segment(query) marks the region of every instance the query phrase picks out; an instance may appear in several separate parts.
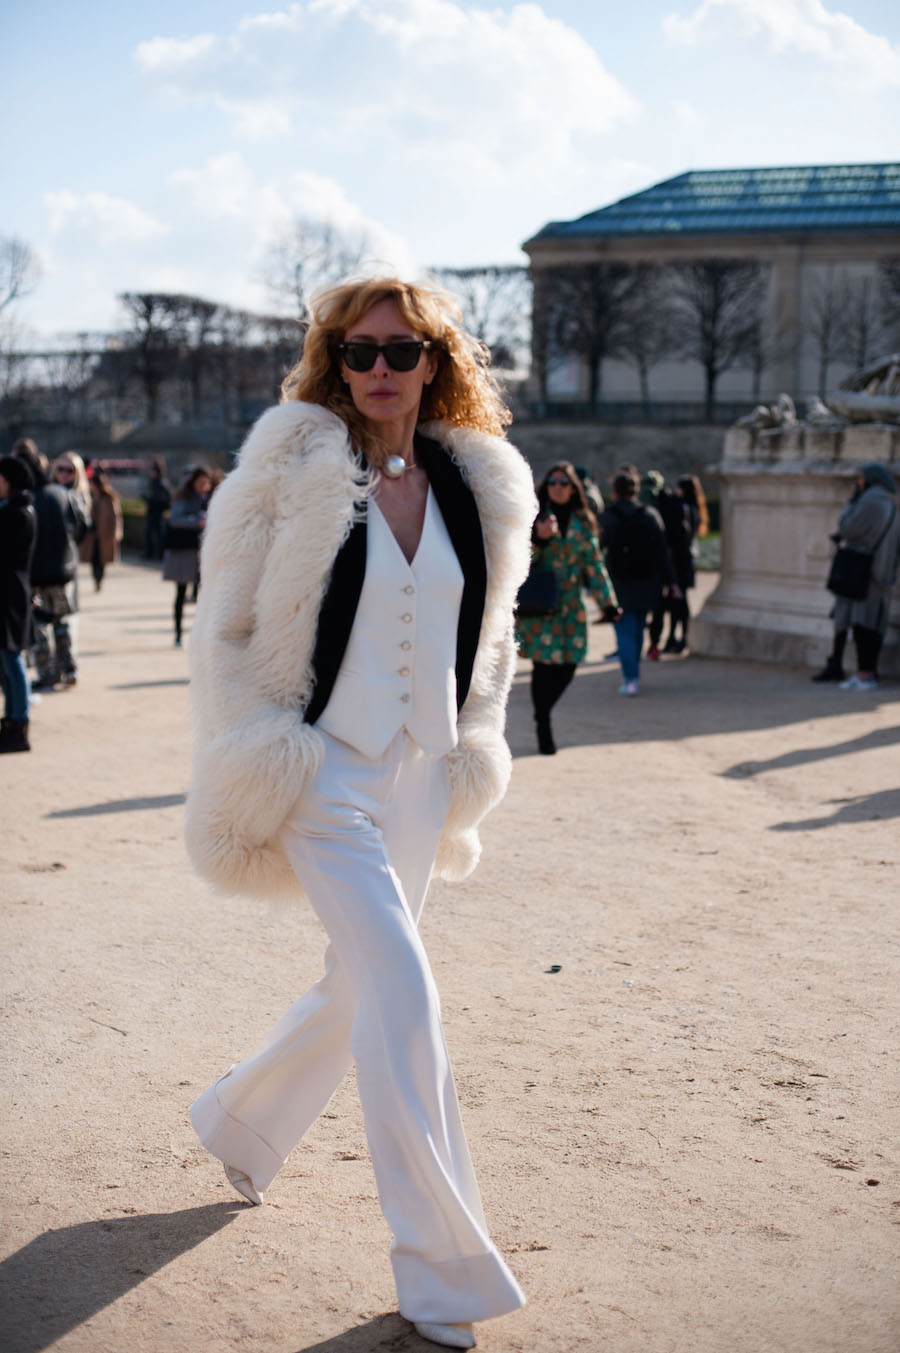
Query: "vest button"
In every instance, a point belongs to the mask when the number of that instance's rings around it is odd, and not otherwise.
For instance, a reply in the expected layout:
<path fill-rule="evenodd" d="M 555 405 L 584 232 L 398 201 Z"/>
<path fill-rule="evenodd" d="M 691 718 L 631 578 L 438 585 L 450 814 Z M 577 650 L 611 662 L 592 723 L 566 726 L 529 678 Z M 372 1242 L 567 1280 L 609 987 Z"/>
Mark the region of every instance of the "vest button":
<path fill-rule="evenodd" d="M 402 623 L 411 623 L 412 619 L 411 614 L 407 613 L 401 617 Z"/>
<path fill-rule="evenodd" d="M 410 650 L 412 645 L 411 645 L 410 641 L 403 641 L 400 645 L 402 650 Z"/>
<path fill-rule="evenodd" d="M 408 703 L 411 697 L 407 694 L 404 694 L 401 698 L 401 702 Z"/>
<path fill-rule="evenodd" d="M 398 670 L 401 677 L 408 677 L 410 674 L 410 668 L 404 667 Z"/>
<path fill-rule="evenodd" d="M 405 595 L 412 595 L 416 589 L 412 585 L 406 585 L 403 590 Z"/>

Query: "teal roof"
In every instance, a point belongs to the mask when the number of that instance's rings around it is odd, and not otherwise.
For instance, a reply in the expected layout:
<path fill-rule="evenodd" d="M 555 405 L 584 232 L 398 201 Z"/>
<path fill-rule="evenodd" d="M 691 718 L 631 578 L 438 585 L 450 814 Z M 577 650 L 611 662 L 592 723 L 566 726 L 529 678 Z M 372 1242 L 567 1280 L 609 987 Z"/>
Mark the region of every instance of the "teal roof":
<path fill-rule="evenodd" d="M 539 231 L 534 240 L 600 236 L 747 233 L 764 231 L 897 230 L 900 248 L 900 164 L 878 164 L 693 171 L 687 172 L 569 222 L 552 222 Z"/>

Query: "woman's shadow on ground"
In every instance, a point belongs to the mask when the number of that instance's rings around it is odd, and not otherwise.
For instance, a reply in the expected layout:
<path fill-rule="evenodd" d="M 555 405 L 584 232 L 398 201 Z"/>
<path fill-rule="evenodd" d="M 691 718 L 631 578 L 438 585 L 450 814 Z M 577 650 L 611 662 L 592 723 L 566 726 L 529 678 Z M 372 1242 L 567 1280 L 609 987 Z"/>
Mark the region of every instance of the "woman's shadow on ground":
<path fill-rule="evenodd" d="M 245 1204 L 235 1201 L 164 1213 L 91 1221 L 45 1232 L 0 1264 L 0 1348 L 18 1353 L 40 1353 L 165 1267 L 220 1231 L 245 1209 Z M 388 1313 L 315 1344 L 299 1344 L 296 1353 L 424 1353 L 435 1346 L 419 1338 L 410 1324 L 396 1313 Z"/>
<path fill-rule="evenodd" d="M 429 1353 L 435 1353 L 435 1345 L 419 1336 L 410 1323 L 397 1313 L 388 1313 L 313 1345 L 301 1345 L 294 1353 Z"/>
<path fill-rule="evenodd" d="M 219 1231 L 243 1210 L 244 1204 L 239 1202 L 208 1205 L 172 1213 L 152 1214 L 91 1221 L 43 1233 L 0 1264 L 0 1320 L 3 1330 L 2 1347 L 20 1353 L 38 1353 L 140 1284 L 146 1278 Z"/>
<path fill-rule="evenodd" d="M 893 711 L 900 702 L 900 686 L 893 680 L 871 695 L 855 696 L 834 686 L 812 685 L 807 669 L 694 657 L 643 664 L 639 699 L 623 699 L 617 694 L 621 679 L 618 664 L 610 660 L 585 662 L 554 711 L 553 719 L 558 747 L 597 746 L 683 740 L 694 737 L 783 729 L 786 749 L 795 764 L 864 749 L 859 739 L 836 738 L 830 752 L 820 748 L 804 750 L 811 721 L 834 720 L 838 730 L 845 716 L 887 707 Z M 536 755 L 536 744 L 527 670 L 517 672 L 509 699 L 507 737 L 514 757 Z M 896 739 L 896 729 L 877 729 L 865 735 L 874 747 Z M 766 766 L 747 762 L 723 772 L 736 779 Z M 777 764 L 789 764 L 787 754 Z"/>

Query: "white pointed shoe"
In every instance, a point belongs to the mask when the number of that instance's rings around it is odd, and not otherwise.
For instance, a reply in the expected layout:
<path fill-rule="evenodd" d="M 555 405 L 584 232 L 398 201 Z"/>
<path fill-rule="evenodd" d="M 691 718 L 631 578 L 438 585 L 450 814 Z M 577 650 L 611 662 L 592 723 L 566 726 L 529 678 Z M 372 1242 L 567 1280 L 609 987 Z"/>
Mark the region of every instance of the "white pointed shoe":
<path fill-rule="evenodd" d="M 451 1348 L 470 1349 L 476 1347 L 476 1338 L 472 1324 L 466 1323 L 459 1323 L 413 1322 L 415 1330 L 425 1339 L 437 1344 Z"/>
<path fill-rule="evenodd" d="M 248 1175 L 235 1167 L 225 1164 L 224 1167 L 225 1173 L 229 1181 L 235 1189 L 239 1193 L 252 1204 L 259 1206 L 264 1204 L 264 1195 L 259 1193 L 253 1185 Z"/>

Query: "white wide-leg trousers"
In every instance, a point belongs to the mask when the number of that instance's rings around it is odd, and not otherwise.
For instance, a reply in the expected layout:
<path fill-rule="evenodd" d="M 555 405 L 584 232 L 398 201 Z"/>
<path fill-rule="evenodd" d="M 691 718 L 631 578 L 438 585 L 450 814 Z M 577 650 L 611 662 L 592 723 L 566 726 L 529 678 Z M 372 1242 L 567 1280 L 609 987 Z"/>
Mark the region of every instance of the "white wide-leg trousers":
<path fill-rule="evenodd" d="M 246 1172 L 259 1192 L 267 1187 L 298 1140 L 325 1107 L 354 1059 L 381 1207 L 394 1235 L 391 1254 L 401 1313 L 412 1321 L 473 1322 L 514 1310 L 525 1302 L 521 1289 L 490 1240 L 461 1120 L 441 1023 L 438 993 L 417 927 L 448 805 L 447 761 L 426 756 L 405 732 L 399 733 L 382 757 L 372 761 L 326 733 L 323 768 L 298 800 L 283 829 L 282 843 L 330 938 L 324 976 L 286 1012 L 264 1040 L 195 1102 L 190 1116 L 204 1146 L 219 1159 Z"/>

